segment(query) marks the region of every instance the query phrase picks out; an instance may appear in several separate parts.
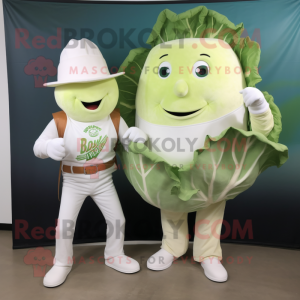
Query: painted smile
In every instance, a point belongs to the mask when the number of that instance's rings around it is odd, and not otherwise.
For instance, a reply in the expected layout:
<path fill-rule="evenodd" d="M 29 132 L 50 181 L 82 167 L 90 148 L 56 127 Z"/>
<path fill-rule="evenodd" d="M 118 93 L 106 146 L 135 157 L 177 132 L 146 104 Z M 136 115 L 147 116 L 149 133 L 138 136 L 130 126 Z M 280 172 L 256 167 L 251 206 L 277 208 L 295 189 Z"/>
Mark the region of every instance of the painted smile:
<path fill-rule="evenodd" d="M 85 102 L 81 101 L 85 108 L 89 110 L 96 110 L 99 106 L 101 103 L 102 99 L 94 102 Z"/>
<path fill-rule="evenodd" d="M 184 117 L 195 113 L 201 110 L 199 109 L 194 111 L 188 112 L 172 112 L 165 109 L 164 109 L 166 112 L 174 116 L 180 117 Z"/>

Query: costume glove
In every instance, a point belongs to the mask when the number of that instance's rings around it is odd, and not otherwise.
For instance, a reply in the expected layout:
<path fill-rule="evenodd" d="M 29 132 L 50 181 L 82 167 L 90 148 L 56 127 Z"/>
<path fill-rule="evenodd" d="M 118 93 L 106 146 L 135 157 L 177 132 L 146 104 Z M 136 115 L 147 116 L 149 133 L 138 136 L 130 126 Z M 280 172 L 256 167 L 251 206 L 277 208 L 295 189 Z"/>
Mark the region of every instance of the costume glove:
<path fill-rule="evenodd" d="M 148 136 L 140 129 L 136 127 L 130 127 L 125 133 L 123 136 L 123 145 L 126 151 L 128 151 L 128 146 L 130 143 L 131 142 L 140 143 L 144 143 L 148 140 Z"/>
<path fill-rule="evenodd" d="M 269 105 L 265 98 L 263 94 L 259 89 L 251 87 L 248 87 L 240 91 L 240 95 L 241 93 L 243 95 L 243 99 L 246 107 L 248 107 L 250 113 L 253 114 L 260 114 L 264 113 L 268 110 L 269 106 Z"/>
<path fill-rule="evenodd" d="M 60 161 L 65 157 L 65 152 L 64 139 L 62 138 L 56 138 L 47 142 L 46 150 L 49 157 L 53 159 L 53 160 Z"/>

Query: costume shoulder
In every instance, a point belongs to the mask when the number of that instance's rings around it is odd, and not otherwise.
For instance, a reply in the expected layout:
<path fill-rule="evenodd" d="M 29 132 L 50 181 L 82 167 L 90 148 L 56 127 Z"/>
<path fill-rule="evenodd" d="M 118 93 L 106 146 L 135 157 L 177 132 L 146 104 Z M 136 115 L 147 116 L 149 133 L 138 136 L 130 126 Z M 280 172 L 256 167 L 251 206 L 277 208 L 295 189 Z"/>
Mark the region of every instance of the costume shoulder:
<path fill-rule="evenodd" d="M 114 125 L 117 135 L 117 137 L 119 132 L 120 116 L 120 112 L 119 108 L 115 108 L 111 114 L 110 115 L 112 121 Z"/>
<path fill-rule="evenodd" d="M 60 111 L 52 114 L 57 128 L 58 134 L 59 137 L 62 138 L 64 137 L 64 133 L 66 128 L 67 122 L 67 116 L 65 112 L 64 111 Z"/>

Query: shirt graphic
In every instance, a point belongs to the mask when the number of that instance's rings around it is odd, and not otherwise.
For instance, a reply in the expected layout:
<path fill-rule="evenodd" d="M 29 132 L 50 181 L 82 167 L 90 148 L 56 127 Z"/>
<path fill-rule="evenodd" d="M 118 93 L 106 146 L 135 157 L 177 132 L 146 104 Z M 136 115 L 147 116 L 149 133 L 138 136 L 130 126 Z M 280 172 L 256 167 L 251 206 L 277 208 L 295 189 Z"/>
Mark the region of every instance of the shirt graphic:
<path fill-rule="evenodd" d="M 103 149 L 108 139 L 108 135 L 102 136 L 102 135 L 97 138 L 97 139 L 88 141 L 86 138 L 81 138 L 80 141 L 80 155 L 77 155 L 76 160 L 79 161 L 85 160 L 87 161 L 96 158 L 100 153 Z M 101 130 L 102 129 L 94 125 L 89 125 L 91 126 L 86 127 L 83 132 L 89 134 L 90 137 L 95 137 L 99 135 Z"/>

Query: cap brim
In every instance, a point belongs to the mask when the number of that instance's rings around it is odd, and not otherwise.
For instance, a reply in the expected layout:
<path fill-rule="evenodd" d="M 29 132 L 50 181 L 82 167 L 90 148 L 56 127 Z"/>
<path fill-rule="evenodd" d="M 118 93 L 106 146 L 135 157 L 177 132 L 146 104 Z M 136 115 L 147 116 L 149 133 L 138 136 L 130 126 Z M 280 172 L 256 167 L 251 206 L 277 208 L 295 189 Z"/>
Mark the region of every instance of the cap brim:
<path fill-rule="evenodd" d="M 46 87 L 56 87 L 62 85 L 74 83 L 80 83 L 95 82 L 104 80 L 120 76 L 125 74 L 125 72 L 119 72 L 121 73 L 112 74 L 105 77 L 100 77 L 92 79 L 88 79 L 88 77 L 86 80 L 80 79 L 78 81 L 74 80 L 66 81 L 59 81 L 46 83 L 42 84 Z"/>

